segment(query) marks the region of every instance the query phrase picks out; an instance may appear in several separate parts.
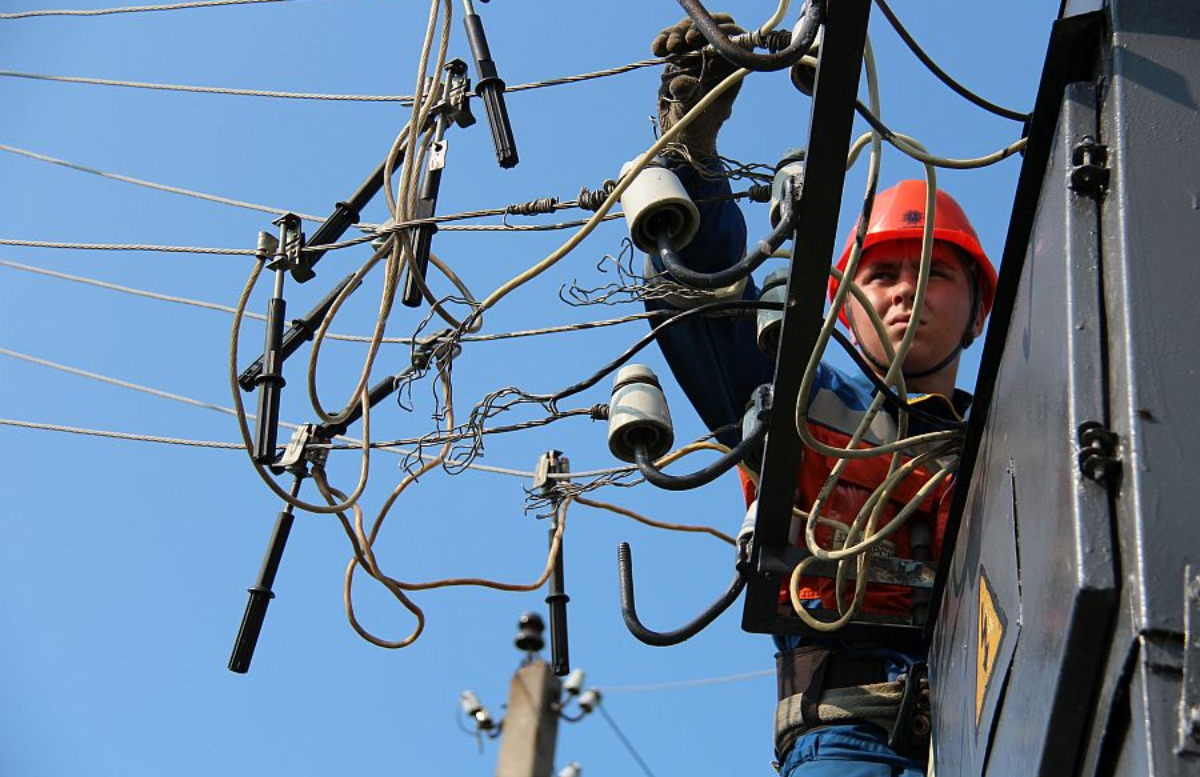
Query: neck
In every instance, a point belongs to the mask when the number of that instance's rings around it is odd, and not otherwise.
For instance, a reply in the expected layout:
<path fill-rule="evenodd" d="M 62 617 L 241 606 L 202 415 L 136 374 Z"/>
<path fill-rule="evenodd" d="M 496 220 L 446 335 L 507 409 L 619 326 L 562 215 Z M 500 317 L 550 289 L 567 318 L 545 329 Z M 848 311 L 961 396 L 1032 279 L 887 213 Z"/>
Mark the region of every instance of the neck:
<path fill-rule="evenodd" d="M 908 393 L 931 394 L 939 394 L 947 398 L 952 398 L 955 387 L 959 360 L 955 360 L 937 372 L 929 375 L 917 378 L 906 378 L 905 386 Z M 886 371 L 881 372 L 877 369 L 877 373 L 881 378 L 885 375 Z"/>

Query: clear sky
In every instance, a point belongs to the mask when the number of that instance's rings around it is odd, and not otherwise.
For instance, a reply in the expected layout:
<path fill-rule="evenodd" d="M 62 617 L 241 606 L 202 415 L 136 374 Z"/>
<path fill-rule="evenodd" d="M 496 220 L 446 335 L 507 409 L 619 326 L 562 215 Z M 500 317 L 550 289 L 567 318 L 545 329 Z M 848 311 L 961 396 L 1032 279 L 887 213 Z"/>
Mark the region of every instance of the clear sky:
<path fill-rule="evenodd" d="M 424 635 L 407 650 L 386 651 L 361 640 L 346 623 L 341 594 L 349 543 L 334 519 L 303 514 L 296 523 L 252 669 L 242 677 L 224 667 L 279 504 L 238 451 L 152 444 L 0 426 L 5 497 L 0 529 L 0 773 L 24 776 L 327 774 L 491 774 L 498 746 L 488 741 L 481 754 L 456 722 L 459 691 L 470 687 L 500 717 L 510 676 L 522 656 L 511 645 L 520 612 L 545 609 L 544 592 L 511 595 L 469 587 L 414 595 L 429 619 Z M 321 93 L 410 94 L 428 4 L 362 0 L 302 1 L 100 17 L 0 20 L 0 143 L 126 176 L 323 216 L 381 160 L 408 114 L 397 105 L 179 93 L 23 79 L 10 72 Z M 709 536 L 658 532 L 608 513 L 577 507 L 569 515 L 566 549 L 572 659 L 605 694 L 605 707 L 656 775 L 770 775 L 774 680 L 769 676 L 697 688 L 635 692 L 627 687 L 771 670 L 770 642 L 739 631 L 740 605 L 697 638 L 675 649 L 646 648 L 624 631 L 617 597 L 615 547 L 625 539 L 636 549 L 640 614 L 654 628 L 672 628 L 692 618 L 725 587 L 732 569 L 730 548 Z M 230 405 L 226 367 L 231 316 L 39 275 L 4 264 L 0 266 L 0 348 L 217 405 Z M 512 171 L 497 168 L 485 122 L 451 132 L 439 213 L 487 208 L 594 188 L 649 145 L 658 71 L 649 69 L 601 80 L 512 94 L 508 99 L 522 163 Z M 129 185 L 0 151 L 0 239 L 250 248 L 273 216 Z M 399 499 L 375 550 L 385 571 L 410 582 L 465 574 L 527 583 L 545 563 L 546 524 L 523 510 L 528 479 L 468 470 L 430 473 Z M 479 7 L 501 74 L 512 86 L 646 59 L 653 34 L 682 15 L 673 2 L 539 3 L 498 0 Z M 1031 108 L 1054 12 L 1051 3 L 994 4 L 925 0 L 894 5 L 914 34 L 946 69 L 997 103 L 1024 110 Z M 146 435 L 231 442 L 238 437 L 232 417 L 5 356 L 0 357 L 0 418 Z M 971 107 L 928 76 L 877 13 L 871 22 L 886 121 L 944 156 L 976 156 L 1015 141 L 1021 128 Z M 546 393 L 581 379 L 644 333 L 644 323 L 468 346 L 455 366 L 455 397 L 460 416 L 489 391 L 509 385 Z M 250 257 L 0 247 L 0 260 L 226 306 L 235 304 L 251 265 Z M 625 224 L 618 220 L 599 229 L 554 270 L 514 294 L 487 316 L 485 331 L 498 332 L 619 316 L 638 306 L 571 308 L 558 297 L 563 284 L 596 287 L 615 280 L 596 265 L 620 250 Z M 722 152 L 741 161 L 773 164 L 784 148 L 805 144 L 810 101 L 793 90 L 785 73 L 752 75 L 721 138 Z M 433 245 L 479 297 L 544 256 L 571 233 L 441 232 Z M 563 449 L 577 471 L 612 466 L 603 424 L 573 417 L 548 427 L 489 439 L 481 463 L 528 472 L 545 449 Z M 672 495 L 644 485 L 598 496 L 659 519 L 737 529 L 744 511 L 734 475 L 696 492 Z M 1020 158 L 984 171 L 942 173 L 939 181 L 963 203 L 993 258 L 1001 254 Z M 588 776 L 642 773 L 603 717 L 561 727 L 557 764 L 579 761 Z M 415 386 L 408 410 L 388 401 L 372 415 L 373 438 L 407 437 L 432 429 L 428 382 Z M 354 589 L 358 617 L 375 633 L 393 639 L 409 634 L 413 618 L 364 577 Z M 343 402 L 360 370 L 362 345 L 329 342 L 317 377 L 326 405 Z M 370 255 L 363 247 L 327 255 L 314 282 L 286 287 L 291 314 L 299 314 Z M 288 362 L 283 418 L 297 423 L 313 418 L 304 387 L 307 349 Z M 368 334 L 379 295 L 376 274 L 334 324 L 340 333 Z M 397 456 L 376 452 L 363 504 L 372 515 L 401 477 Z M 644 356 L 662 375 L 681 441 L 703 432 L 653 347 Z M 0 12 L 109 6 L 104 0 L 3 0 Z M 774 3 L 739 0 L 724 5 L 748 26 L 769 17 Z M 883 183 L 919 175 L 919 168 L 893 151 L 884 156 Z M 339 452 L 330 467 L 335 484 L 351 487 L 358 468 L 356 453 Z M 848 180 L 841 235 L 850 227 L 864 178 L 861 163 Z M 376 376 L 402 368 L 408 349 L 392 344 L 381 352 Z M 470 59 L 455 2 L 450 54 Z M 243 364 L 261 346 L 261 323 L 246 321 Z M 422 314 L 396 311 L 388 334 L 409 334 Z M 765 207 L 748 205 L 751 236 L 766 234 Z M 607 379 L 569 408 L 606 402 Z M 966 358 L 963 385 L 974 382 L 978 347 Z M 250 305 L 263 312 L 270 284 L 262 283 Z M 383 220 L 382 196 L 364 217 Z"/>

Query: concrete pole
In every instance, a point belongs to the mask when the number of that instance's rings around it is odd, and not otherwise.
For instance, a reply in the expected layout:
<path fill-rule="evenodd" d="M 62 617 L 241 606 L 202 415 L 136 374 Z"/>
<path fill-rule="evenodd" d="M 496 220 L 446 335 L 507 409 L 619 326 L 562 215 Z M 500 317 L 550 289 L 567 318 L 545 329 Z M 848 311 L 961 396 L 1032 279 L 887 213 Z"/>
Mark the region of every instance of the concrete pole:
<path fill-rule="evenodd" d="M 552 777 L 559 718 L 558 712 L 555 708 L 560 698 L 561 684 L 548 663 L 540 659 L 535 659 L 519 668 L 510 684 L 507 710 L 503 720 L 500 751 L 497 763 L 496 777 Z"/>

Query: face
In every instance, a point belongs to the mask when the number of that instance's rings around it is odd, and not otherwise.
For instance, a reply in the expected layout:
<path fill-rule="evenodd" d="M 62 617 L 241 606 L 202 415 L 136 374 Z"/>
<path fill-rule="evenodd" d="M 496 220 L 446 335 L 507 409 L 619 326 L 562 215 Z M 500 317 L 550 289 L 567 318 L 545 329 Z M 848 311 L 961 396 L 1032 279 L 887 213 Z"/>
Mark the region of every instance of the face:
<path fill-rule="evenodd" d="M 931 271 L 919 320 L 913 320 L 913 302 L 916 294 L 920 257 L 920 240 L 901 240 L 873 246 L 863 256 L 854 277 L 883 323 L 892 348 L 897 349 L 909 328 L 916 325 L 917 331 L 904 366 L 904 372 L 919 373 L 934 367 L 956 349 L 970 325 L 972 334 L 977 337 L 983 326 L 982 311 L 977 312 L 974 321 L 970 321 L 974 294 L 972 277 L 955 249 L 946 244 L 935 243 Z M 854 334 L 859 346 L 875 361 L 886 364 L 885 351 L 867 313 L 852 296 L 846 306 L 854 324 Z M 957 359 L 945 368 L 953 375 L 957 368 Z"/>

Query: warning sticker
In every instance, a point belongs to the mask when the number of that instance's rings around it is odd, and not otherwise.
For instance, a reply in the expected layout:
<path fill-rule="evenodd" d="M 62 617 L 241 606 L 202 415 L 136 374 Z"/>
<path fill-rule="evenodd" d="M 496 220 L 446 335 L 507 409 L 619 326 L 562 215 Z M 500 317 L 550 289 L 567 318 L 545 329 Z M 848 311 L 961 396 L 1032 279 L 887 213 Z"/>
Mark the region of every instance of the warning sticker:
<path fill-rule="evenodd" d="M 983 704 L 997 660 L 1000 646 L 1006 625 L 1003 611 L 999 608 L 993 591 L 986 574 L 981 570 L 979 590 L 977 659 L 976 686 L 976 727 L 978 728 L 981 718 Z"/>

